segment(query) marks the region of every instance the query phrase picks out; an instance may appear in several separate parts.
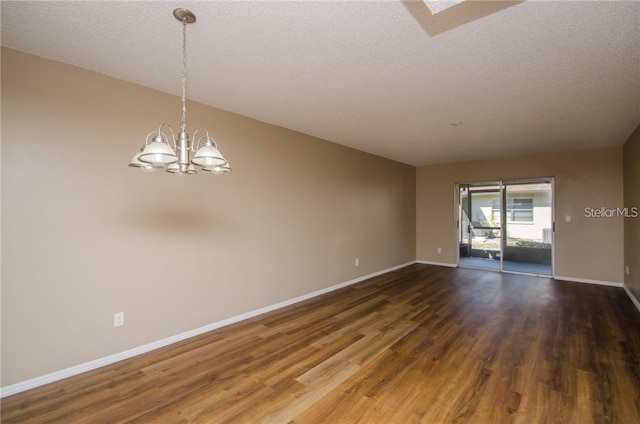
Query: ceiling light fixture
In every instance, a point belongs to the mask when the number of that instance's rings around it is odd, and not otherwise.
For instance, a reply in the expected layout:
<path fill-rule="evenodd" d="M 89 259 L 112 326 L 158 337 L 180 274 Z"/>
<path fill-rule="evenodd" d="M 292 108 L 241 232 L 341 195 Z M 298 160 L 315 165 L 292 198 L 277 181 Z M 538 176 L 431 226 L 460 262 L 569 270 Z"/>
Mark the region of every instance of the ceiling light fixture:
<path fill-rule="evenodd" d="M 128 166 L 141 168 L 144 172 L 152 172 L 159 168 L 163 168 L 168 172 L 180 175 L 196 174 L 196 165 L 205 171 L 219 174 L 231 171 L 231 167 L 219 150 L 215 141 L 204 128 L 197 129 L 194 134 L 193 142 L 190 142 L 186 127 L 186 86 L 187 76 L 186 26 L 196 21 L 195 15 L 187 9 L 179 8 L 173 11 L 174 18 L 182 22 L 183 27 L 182 31 L 183 39 L 182 47 L 183 57 L 182 82 L 182 117 L 180 130 L 177 139 L 172 128 L 167 124 L 161 124 L 157 131 L 153 131 L 147 135 L 146 139 L 140 150 L 132 159 Z M 174 146 L 170 145 L 169 139 L 166 134 L 167 129 L 171 134 Z"/>

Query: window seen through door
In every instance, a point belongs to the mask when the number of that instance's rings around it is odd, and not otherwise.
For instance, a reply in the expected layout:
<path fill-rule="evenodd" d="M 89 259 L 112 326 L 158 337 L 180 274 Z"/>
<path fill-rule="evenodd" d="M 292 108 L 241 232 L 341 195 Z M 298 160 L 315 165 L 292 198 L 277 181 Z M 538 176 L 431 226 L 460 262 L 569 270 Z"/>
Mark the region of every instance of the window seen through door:
<path fill-rule="evenodd" d="M 515 199 L 511 198 L 506 200 L 506 212 L 507 222 L 534 222 L 533 209 L 533 199 L 529 198 L 517 198 Z M 492 210 L 494 219 L 497 223 L 501 222 L 500 211 L 500 199 L 494 199 Z"/>

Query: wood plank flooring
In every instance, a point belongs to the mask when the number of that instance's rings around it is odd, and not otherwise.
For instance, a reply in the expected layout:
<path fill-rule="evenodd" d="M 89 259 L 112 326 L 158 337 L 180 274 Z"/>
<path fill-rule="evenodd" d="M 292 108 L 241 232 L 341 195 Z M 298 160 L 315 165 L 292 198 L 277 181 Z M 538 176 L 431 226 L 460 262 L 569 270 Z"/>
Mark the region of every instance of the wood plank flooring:
<path fill-rule="evenodd" d="M 474 270 L 415 265 L 113 365 L 4 399 L 1 408 L 1 423 L 169 423 L 385 423 L 492 423 L 640 423 L 640 315 L 622 289 Z"/>

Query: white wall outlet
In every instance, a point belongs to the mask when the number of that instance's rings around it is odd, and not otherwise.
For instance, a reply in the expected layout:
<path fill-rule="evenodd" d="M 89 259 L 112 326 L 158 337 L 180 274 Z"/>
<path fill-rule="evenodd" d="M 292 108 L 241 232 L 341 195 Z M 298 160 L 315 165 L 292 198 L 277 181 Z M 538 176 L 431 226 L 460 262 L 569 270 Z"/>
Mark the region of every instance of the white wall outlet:
<path fill-rule="evenodd" d="M 629 266 L 626 266 L 625 264 L 624 271 L 626 275 L 630 275 L 630 270 Z"/>
<path fill-rule="evenodd" d="M 116 312 L 118 313 L 114 313 L 114 327 L 119 327 L 124 325 L 124 312 Z"/>
<path fill-rule="evenodd" d="M 359 262 L 360 262 L 359 258 L 355 258 L 355 259 L 354 263 L 357 268 L 359 266 Z"/>
<path fill-rule="evenodd" d="M 571 222 L 571 215 L 566 215 L 565 217 L 565 221 L 567 222 Z"/>
<path fill-rule="evenodd" d="M 442 248 L 440 247 L 437 248 L 437 253 L 440 254 L 442 253 Z"/>

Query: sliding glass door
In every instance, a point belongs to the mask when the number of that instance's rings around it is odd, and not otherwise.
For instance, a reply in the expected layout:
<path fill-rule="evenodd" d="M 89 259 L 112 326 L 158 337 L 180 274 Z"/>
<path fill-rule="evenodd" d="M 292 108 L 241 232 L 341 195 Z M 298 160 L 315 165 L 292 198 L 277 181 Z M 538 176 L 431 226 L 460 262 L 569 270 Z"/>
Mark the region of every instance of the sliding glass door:
<path fill-rule="evenodd" d="M 552 275 L 553 218 L 552 205 L 552 182 L 549 178 L 544 180 L 516 181 L 507 181 L 503 183 L 503 205 L 504 215 L 503 226 L 505 235 L 503 247 L 503 257 L 502 270 L 518 272 L 542 275 Z"/>
<path fill-rule="evenodd" d="M 459 265 L 539 275 L 553 275 L 552 253 L 553 243 L 553 212 L 552 179 L 540 179 L 458 184 L 458 225 Z"/>

